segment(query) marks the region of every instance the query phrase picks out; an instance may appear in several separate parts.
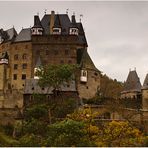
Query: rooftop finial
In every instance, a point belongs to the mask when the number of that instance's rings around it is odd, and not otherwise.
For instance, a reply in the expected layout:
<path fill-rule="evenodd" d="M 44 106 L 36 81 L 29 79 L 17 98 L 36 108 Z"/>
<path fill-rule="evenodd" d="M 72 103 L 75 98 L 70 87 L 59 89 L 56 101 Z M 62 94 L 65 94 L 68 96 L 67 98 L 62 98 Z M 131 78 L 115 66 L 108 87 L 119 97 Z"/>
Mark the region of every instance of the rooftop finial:
<path fill-rule="evenodd" d="M 66 9 L 66 13 L 68 16 L 68 13 L 69 9 Z"/>
<path fill-rule="evenodd" d="M 136 71 L 136 67 L 134 67 L 135 72 Z"/>
<path fill-rule="evenodd" d="M 37 12 L 38 17 L 39 16 L 39 12 Z"/>
<path fill-rule="evenodd" d="M 73 15 L 75 15 L 75 12 L 73 12 Z"/>
<path fill-rule="evenodd" d="M 46 16 L 47 9 L 46 10 L 45 8 L 44 13 Z"/>
<path fill-rule="evenodd" d="M 81 19 L 83 16 L 84 15 L 80 14 L 80 21 L 81 23 Z"/>
<path fill-rule="evenodd" d="M 131 68 L 128 70 L 131 71 Z"/>

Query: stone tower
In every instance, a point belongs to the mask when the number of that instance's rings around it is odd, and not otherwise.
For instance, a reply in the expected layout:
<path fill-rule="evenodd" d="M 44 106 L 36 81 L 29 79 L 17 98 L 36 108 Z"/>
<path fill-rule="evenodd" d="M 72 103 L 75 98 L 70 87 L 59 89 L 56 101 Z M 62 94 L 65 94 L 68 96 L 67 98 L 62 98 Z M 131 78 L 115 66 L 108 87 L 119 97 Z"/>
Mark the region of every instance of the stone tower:
<path fill-rule="evenodd" d="M 128 75 L 127 79 L 124 85 L 124 89 L 121 93 L 121 98 L 137 98 L 140 94 L 141 96 L 141 85 L 140 80 L 136 71 L 137 70 L 132 70 L 134 71 L 130 71 Z"/>
<path fill-rule="evenodd" d="M 0 103 L 1 101 L 0 105 L 2 106 L 5 96 L 4 98 L 4 91 L 6 86 L 7 78 L 7 70 L 9 57 L 7 52 L 3 52 L 0 58 Z"/>
<path fill-rule="evenodd" d="M 62 65 L 60 64 L 79 65 L 79 70 L 76 85 L 77 90 L 80 98 L 91 98 L 95 96 L 100 85 L 100 72 L 95 66 L 90 57 L 88 53 L 88 46 L 85 34 L 82 23 L 77 21 L 74 14 L 71 16 L 71 20 L 67 14 L 56 14 L 52 10 L 50 14 L 46 14 L 40 19 L 38 15 L 34 15 L 34 25 L 30 28 L 24 28 L 17 34 L 14 28 L 5 31 L 1 29 L 0 32 L 0 53 L 7 51 L 10 56 L 9 59 L 9 71 L 10 69 L 9 78 L 9 83 L 12 93 L 15 91 L 19 92 L 23 94 L 25 87 L 25 81 L 33 78 L 38 79 L 36 75 L 36 70 L 42 65 L 43 67 L 47 65 Z M 3 91 L 4 84 L 2 83 L 0 87 Z M 3 68 L 1 72 L 4 70 Z"/>
<path fill-rule="evenodd" d="M 145 79 L 144 82 L 142 89 L 142 107 L 144 111 L 148 111 L 148 74 L 147 74 Z"/>

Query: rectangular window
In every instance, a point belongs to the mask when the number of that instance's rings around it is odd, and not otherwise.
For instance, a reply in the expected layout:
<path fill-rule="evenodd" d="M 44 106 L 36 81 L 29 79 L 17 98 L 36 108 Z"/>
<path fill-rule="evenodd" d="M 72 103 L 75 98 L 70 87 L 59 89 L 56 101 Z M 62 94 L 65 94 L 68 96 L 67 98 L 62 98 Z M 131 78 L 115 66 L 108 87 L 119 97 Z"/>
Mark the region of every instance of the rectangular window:
<path fill-rule="evenodd" d="M 17 74 L 14 74 L 13 76 L 13 80 L 17 80 Z"/>
<path fill-rule="evenodd" d="M 18 69 L 18 64 L 14 64 L 14 70 Z"/>
<path fill-rule="evenodd" d="M 58 55 L 58 50 L 54 50 L 54 54 L 57 55 Z"/>
<path fill-rule="evenodd" d="M 27 64 L 25 63 L 23 64 L 22 65 L 22 69 L 27 69 Z"/>
<path fill-rule="evenodd" d="M 26 74 L 22 74 L 22 80 L 25 80 L 26 78 Z"/>
<path fill-rule="evenodd" d="M 46 55 L 49 55 L 49 50 L 46 50 Z"/>
<path fill-rule="evenodd" d="M 65 50 L 65 55 L 69 55 L 69 50 Z"/>

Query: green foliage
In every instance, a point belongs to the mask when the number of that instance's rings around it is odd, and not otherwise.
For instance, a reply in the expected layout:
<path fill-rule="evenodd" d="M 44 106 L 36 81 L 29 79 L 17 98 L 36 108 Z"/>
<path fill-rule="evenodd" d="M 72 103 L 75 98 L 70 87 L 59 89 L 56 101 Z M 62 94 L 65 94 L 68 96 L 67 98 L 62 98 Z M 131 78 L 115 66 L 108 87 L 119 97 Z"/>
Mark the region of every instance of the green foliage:
<path fill-rule="evenodd" d="M 77 105 L 77 100 L 74 98 L 68 98 L 66 99 L 61 100 L 63 101 L 59 101 L 59 102 L 51 112 L 53 116 L 53 117 L 58 118 L 65 118 L 67 114 L 70 114 L 71 113 L 76 109 Z"/>
<path fill-rule="evenodd" d="M 47 123 L 40 121 L 36 119 L 31 118 L 33 119 L 27 122 L 24 122 L 23 127 L 23 133 L 26 133 L 38 135 L 42 135 L 42 136 L 46 135 L 47 127 Z"/>
<path fill-rule="evenodd" d="M 10 137 L 5 135 L 4 133 L 0 132 L 0 147 L 8 146 L 6 147 L 14 146 L 18 146 L 19 144 L 19 142 L 18 141 L 13 139 L 13 138 Z"/>
<path fill-rule="evenodd" d="M 31 120 L 32 118 L 37 119 L 47 120 L 48 118 L 48 106 L 44 104 L 40 104 L 42 105 L 39 104 L 37 105 L 35 105 L 31 107 L 26 109 L 24 115 L 25 115 L 25 119 L 27 120 Z"/>
<path fill-rule="evenodd" d="M 20 146 L 27 147 L 25 146 L 30 147 L 38 147 L 42 146 L 42 138 L 43 137 L 32 134 L 28 134 L 24 135 L 23 137 L 21 137 L 19 141 L 20 141 Z"/>
<path fill-rule="evenodd" d="M 75 66 L 64 64 L 66 65 L 49 65 L 37 71 L 38 76 L 40 77 L 39 81 L 39 85 L 43 87 L 53 87 L 55 89 L 59 89 L 60 85 L 64 83 L 62 82 L 67 82 L 72 79 L 72 76 L 74 72 L 76 67 Z"/>
<path fill-rule="evenodd" d="M 102 105 L 106 103 L 109 99 L 110 98 L 106 98 L 102 96 L 96 96 L 96 97 L 89 99 L 83 99 L 83 103 L 85 104 L 89 104 Z"/>
<path fill-rule="evenodd" d="M 12 136 L 14 128 L 15 127 L 11 124 L 9 123 L 7 124 L 2 126 L 2 128 L 3 128 L 6 135 Z"/>
<path fill-rule="evenodd" d="M 71 120 L 64 120 L 64 121 L 57 123 L 54 124 L 49 126 L 48 131 L 47 146 L 56 146 L 61 147 L 66 146 L 64 147 L 71 146 L 87 146 L 89 145 L 94 146 L 87 138 L 87 134 L 85 130 L 84 131 L 85 125 L 83 122 L 79 122 Z"/>

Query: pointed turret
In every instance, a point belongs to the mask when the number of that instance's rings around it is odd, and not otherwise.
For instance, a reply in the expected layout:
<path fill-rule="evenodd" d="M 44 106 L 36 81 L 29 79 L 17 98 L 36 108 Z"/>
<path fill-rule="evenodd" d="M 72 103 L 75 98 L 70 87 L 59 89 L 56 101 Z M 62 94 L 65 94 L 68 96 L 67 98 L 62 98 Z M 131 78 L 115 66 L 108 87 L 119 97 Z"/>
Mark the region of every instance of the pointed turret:
<path fill-rule="evenodd" d="M 0 58 L 0 64 L 8 64 L 9 57 L 7 52 L 3 52 Z"/>
<path fill-rule="evenodd" d="M 125 82 L 123 91 L 121 93 L 121 98 L 137 98 L 141 93 L 141 86 L 142 88 L 140 81 L 140 80 L 136 71 L 137 70 L 132 70 L 134 71 L 130 71 L 127 78 L 126 82 Z"/>
<path fill-rule="evenodd" d="M 38 74 L 37 76 L 37 71 L 40 70 L 41 66 L 42 68 L 42 64 L 40 56 L 39 56 L 36 62 L 34 70 L 34 79 L 39 79 Z"/>
<path fill-rule="evenodd" d="M 88 70 L 91 70 L 95 72 L 99 72 L 100 74 L 100 72 L 95 66 L 87 51 L 88 50 L 82 49 L 78 49 L 77 52 L 77 65 L 78 63 L 81 69 L 81 77 L 80 78 L 81 82 L 87 82 L 88 72 Z"/>
<path fill-rule="evenodd" d="M 74 13 L 72 16 L 71 23 L 69 31 L 70 36 L 71 35 L 78 35 L 78 30 L 79 32 L 77 25 Z"/>
<path fill-rule="evenodd" d="M 136 70 L 132 70 L 134 71 L 130 71 L 128 75 L 127 79 L 124 85 L 124 91 L 134 91 L 141 92 L 141 85 L 140 80 L 137 74 Z"/>
<path fill-rule="evenodd" d="M 142 89 L 143 88 L 144 89 L 148 89 L 148 74 L 147 74 L 144 81 Z"/>
<path fill-rule="evenodd" d="M 142 89 L 142 107 L 143 111 L 148 111 L 148 73 L 145 78 L 144 83 Z"/>
<path fill-rule="evenodd" d="M 53 30 L 53 34 L 56 35 L 60 35 L 61 33 L 62 27 L 61 29 L 61 24 L 60 19 L 58 14 L 57 13 L 56 18 L 54 24 Z"/>
<path fill-rule="evenodd" d="M 35 15 L 34 18 L 34 25 L 31 30 L 32 31 L 32 35 L 42 35 L 43 33 L 43 28 L 41 24 L 41 22 L 38 15 Z"/>

